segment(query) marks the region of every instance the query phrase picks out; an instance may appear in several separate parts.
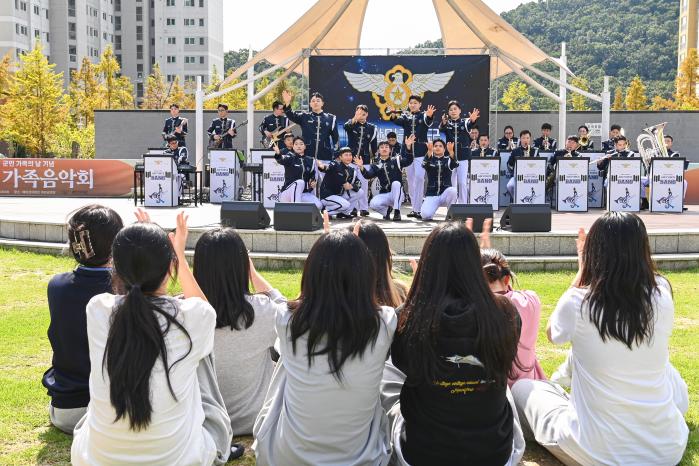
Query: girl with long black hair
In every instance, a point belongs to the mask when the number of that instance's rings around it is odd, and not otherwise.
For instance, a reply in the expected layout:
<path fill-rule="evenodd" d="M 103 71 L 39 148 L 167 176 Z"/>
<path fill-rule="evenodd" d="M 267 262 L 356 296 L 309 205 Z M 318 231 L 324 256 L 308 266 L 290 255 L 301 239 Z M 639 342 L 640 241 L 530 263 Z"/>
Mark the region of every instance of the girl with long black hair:
<path fill-rule="evenodd" d="M 524 444 L 513 404 L 508 400 L 507 381 L 516 358 L 519 328 L 516 310 L 507 298 L 492 294 L 482 270 L 479 246 L 473 233 L 462 223 L 443 223 L 436 227 L 425 241 L 417 270 L 405 304 L 399 315 L 399 322 L 391 352 L 392 363 L 387 362 L 382 391 L 383 404 L 391 419 L 395 462 L 402 465 L 465 464 L 517 464 L 523 454 Z"/>
<path fill-rule="evenodd" d="M 390 448 L 385 415 L 380 403 L 379 390 L 384 365 L 396 327 L 396 318 L 392 308 L 378 306 L 373 291 L 375 273 L 368 249 L 359 238 L 344 228 L 322 235 L 312 248 L 304 265 L 299 298 L 277 315 L 276 327 L 280 340 L 280 358 L 263 406 L 254 428 L 255 441 L 253 445 L 259 465 L 384 465 L 388 463 Z"/>
<path fill-rule="evenodd" d="M 214 349 L 216 371 L 219 385 L 230 418 L 233 431 L 236 436 L 251 433 L 255 419 L 262 405 L 275 365 L 270 354 L 277 336 L 275 329 L 275 315 L 286 308 L 286 299 L 258 273 L 249 257 L 246 246 L 240 236 L 232 228 L 217 228 L 204 233 L 196 243 L 194 261 L 194 276 L 216 313 L 216 327 Z M 254 289 L 254 294 L 250 288 L 250 283 Z"/>
<path fill-rule="evenodd" d="M 607 212 L 593 224 L 587 236 L 581 228 L 578 241 L 579 271 L 571 287 L 564 293 L 550 318 L 547 333 L 550 341 L 555 344 L 571 343 L 572 390 L 570 396 L 556 383 L 524 379 L 514 383 L 512 391 L 526 431 L 565 464 L 675 465 L 680 462 L 687 443 L 688 429 L 683 417 L 688 407 L 687 386 L 670 363 L 668 344 L 672 329 L 674 309 L 671 286 L 655 269 L 644 224 L 636 214 L 622 212 Z"/>
<path fill-rule="evenodd" d="M 186 216 L 181 212 L 177 218 L 177 232 L 169 234 L 153 223 L 137 223 L 121 230 L 114 239 L 112 254 L 117 295 L 103 294 L 94 297 L 87 306 L 87 330 L 91 359 L 90 402 L 86 416 L 76 425 L 70 461 L 75 465 L 120 464 L 133 463 L 193 465 L 224 464 L 229 455 L 232 435 L 227 414 L 217 386 L 210 354 L 213 349 L 216 315 L 192 275 L 184 255 L 187 233 Z M 185 299 L 180 300 L 167 296 L 168 284 L 176 270 Z M 144 211 L 136 214 L 142 222 L 149 220 Z"/>

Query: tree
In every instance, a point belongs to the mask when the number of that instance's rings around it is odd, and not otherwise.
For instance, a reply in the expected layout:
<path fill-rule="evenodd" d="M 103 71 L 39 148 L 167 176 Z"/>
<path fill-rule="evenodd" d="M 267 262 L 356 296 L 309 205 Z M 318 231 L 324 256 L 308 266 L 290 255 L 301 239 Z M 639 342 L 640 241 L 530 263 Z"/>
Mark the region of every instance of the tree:
<path fill-rule="evenodd" d="M 571 91 L 571 96 L 570 101 L 573 111 L 586 111 L 591 109 L 586 102 L 586 97 L 580 94 Z M 586 91 L 590 91 L 589 83 L 587 79 L 583 77 L 577 76 L 571 80 L 571 84 L 576 87 L 582 90 Z"/>
<path fill-rule="evenodd" d="M 648 109 L 646 93 L 646 87 L 639 76 L 635 76 L 632 80 L 626 94 L 625 104 L 627 110 L 643 110 Z"/>
<path fill-rule="evenodd" d="M 120 75 L 121 69 L 119 64 L 113 52 L 111 45 L 107 45 L 96 68 L 97 73 L 100 80 L 104 86 L 104 104 L 106 109 L 119 109 L 132 108 L 134 103 L 133 96 L 133 86 L 128 77 Z"/>
<path fill-rule="evenodd" d="M 620 86 L 615 89 L 614 98 L 612 105 L 612 110 L 620 111 L 624 109 L 624 97 L 622 88 Z"/>
<path fill-rule="evenodd" d="M 697 97 L 697 87 L 699 84 L 699 59 L 696 49 L 690 49 L 685 59 L 680 65 L 679 72 L 675 82 L 676 91 L 675 92 L 675 102 L 678 107 L 685 110 L 695 109 L 699 109 L 699 100 Z"/>
<path fill-rule="evenodd" d="M 652 98 L 651 103 L 650 110 L 658 111 L 667 110 L 676 110 L 677 108 L 676 102 L 670 99 L 667 99 L 657 95 Z"/>
<path fill-rule="evenodd" d="M 151 74 L 147 77 L 143 100 L 141 106 L 142 109 L 163 109 L 165 106 L 166 95 L 168 90 L 162 73 L 158 63 L 156 63 L 153 67 Z"/>
<path fill-rule="evenodd" d="M 519 80 L 512 81 L 503 94 L 501 100 L 507 110 L 514 111 L 530 111 L 531 107 L 532 97 L 529 92 L 527 85 Z"/>
<path fill-rule="evenodd" d="M 167 109 L 171 103 L 176 103 L 182 108 L 194 108 L 195 104 L 193 95 L 187 93 L 179 81 L 179 76 L 175 76 L 175 78 L 171 85 L 166 101 L 165 100 L 164 105 Z"/>
<path fill-rule="evenodd" d="M 105 86 L 100 83 L 97 77 L 96 68 L 88 58 L 84 56 L 80 69 L 73 72 L 69 86 L 69 94 L 68 101 L 75 120 L 77 122 L 81 122 L 85 124 L 89 124 L 94 122 L 94 110 L 105 107 Z"/>
<path fill-rule="evenodd" d="M 3 134 L 6 138 L 22 145 L 33 155 L 44 157 L 50 153 L 53 140 L 53 133 L 56 127 L 64 120 L 67 113 L 63 91 L 63 74 L 54 72 L 55 64 L 50 64 L 42 51 L 41 43 L 36 46 L 32 51 L 22 55 L 20 61 L 19 68 L 11 79 L 9 89 L 9 96 L 6 102 L 0 109 L 0 120 L 4 120 Z"/>
<path fill-rule="evenodd" d="M 77 125 L 69 120 L 61 123 L 56 127 L 53 150 L 56 157 L 65 158 L 69 158 L 73 157 L 73 144 L 77 145 L 77 157 L 83 159 L 89 159 L 94 158 L 95 153 L 94 134 L 94 123 L 83 125 Z"/>
<path fill-rule="evenodd" d="M 9 92 L 10 84 L 12 76 L 12 64 L 11 55 L 9 52 L 3 56 L 3 57 L 0 61 L 0 103 L 1 105 L 8 96 L 9 98 Z"/>

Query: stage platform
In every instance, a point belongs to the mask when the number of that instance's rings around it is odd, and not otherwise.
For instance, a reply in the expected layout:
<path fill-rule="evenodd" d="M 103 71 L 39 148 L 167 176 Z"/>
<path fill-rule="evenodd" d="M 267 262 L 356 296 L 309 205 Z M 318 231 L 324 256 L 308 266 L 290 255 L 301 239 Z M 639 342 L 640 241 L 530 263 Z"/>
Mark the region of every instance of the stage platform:
<path fill-rule="evenodd" d="M 2 197 L 0 201 L 0 247 L 9 247 L 55 254 L 65 253 L 66 234 L 65 222 L 71 212 L 85 204 L 98 203 L 114 208 L 127 223 L 133 220 L 134 203 L 132 199 L 44 198 Z M 515 270 L 550 270 L 571 269 L 576 267 L 575 240 L 579 226 L 588 229 L 603 210 L 596 209 L 585 213 L 552 213 L 552 231 L 547 233 L 515 233 L 497 230 L 503 210 L 495 213 L 495 230 L 491 236 L 493 245 L 507 255 Z M 649 232 L 652 251 L 660 267 L 670 269 L 699 268 L 699 206 L 689 206 L 689 210 L 681 214 L 640 213 Z M 270 269 L 299 268 L 310 248 L 321 232 L 283 232 L 270 228 L 263 230 L 239 230 L 259 268 Z M 408 219 L 403 208 L 403 222 L 385 221 L 375 212 L 369 218 L 380 224 L 386 233 L 395 255 L 396 267 L 406 269 L 408 259 L 419 255 L 425 238 L 431 229 L 444 218 L 445 209 L 438 210 L 436 221 L 425 222 Z M 191 231 L 187 249 L 192 250 L 198 238 L 203 232 L 220 224 L 220 205 L 205 204 L 199 207 L 186 207 Z M 148 208 L 152 220 L 167 229 L 174 228 L 175 215 L 179 208 Z M 352 221 L 332 221 L 332 228 L 346 228 Z"/>

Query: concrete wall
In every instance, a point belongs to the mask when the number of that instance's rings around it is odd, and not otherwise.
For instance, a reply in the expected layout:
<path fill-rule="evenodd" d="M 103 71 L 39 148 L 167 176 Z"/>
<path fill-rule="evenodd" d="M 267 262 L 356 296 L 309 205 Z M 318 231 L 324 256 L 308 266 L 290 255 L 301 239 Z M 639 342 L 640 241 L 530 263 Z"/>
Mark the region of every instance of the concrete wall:
<path fill-rule="evenodd" d="M 97 158 L 140 158 L 148 147 L 159 147 L 162 143 L 161 133 L 164 121 L 170 115 L 167 110 L 121 110 L 117 111 L 95 111 L 95 141 Z M 693 162 L 699 162 L 699 112 L 612 112 L 611 122 L 620 124 L 632 142 L 632 147 L 636 147 L 635 139 L 643 128 L 662 122 L 668 122 L 665 132 L 675 137 L 674 149 Z M 499 112 L 497 116 L 497 127 L 490 132 L 500 138 L 506 125 L 512 125 L 517 133 L 522 129 L 530 129 L 536 138 L 542 123 L 549 122 L 554 125 L 553 134 L 558 135 L 556 124 L 558 120 L 557 112 Z M 575 134 L 580 124 L 600 122 L 600 114 L 596 112 L 569 112 L 568 117 L 567 134 Z M 181 115 L 189 119 L 189 130 L 187 140 L 190 151 L 194 150 L 196 129 L 193 111 L 183 111 Z M 242 148 L 246 147 L 246 131 L 240 131 L 235 140 L 235 148 Z M 216 112 L 212 110 L 204 114 L 205 130 L 216 116 Z M 268 111 L 255 112 L 255 128 L 258 126 Z M 239 123 L 245 120 L 245 112 L 231 112 L 232 117 Z M 594 137 L 595 147 L 600 148 L 600 137 Z M 255 130 L 255 147 L 259 147 L 258 132 Z"/>

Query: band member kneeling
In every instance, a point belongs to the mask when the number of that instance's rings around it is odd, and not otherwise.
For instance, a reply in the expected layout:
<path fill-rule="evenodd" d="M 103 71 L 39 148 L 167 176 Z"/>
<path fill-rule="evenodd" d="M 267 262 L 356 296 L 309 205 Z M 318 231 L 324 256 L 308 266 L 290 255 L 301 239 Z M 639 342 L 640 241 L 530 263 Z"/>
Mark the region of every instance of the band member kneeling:
<path fill-rule="evenodd" d="M 305 156 L 305 143 L 301 137 L 295 137 L 293 141 L 293 152 L 281 151 L 276 143 L 273 146 L 275 153 L 275 160 L 285 168 L 285 179 L 283 188 L 279 195 L 280 202 L 291 203 L 312 203 L 322 210 L 323 206 L 319 199 L 314 194 L 316 183 L 316 160 L 310 157 Z"/>
<path fill-rule="evenodd" d="M 317 162 L 318 169 L 324 173 L 320 190 L 322 203 L 330 216 L 335 216 L 339 219 L 351 218 L 356 215 L 357 206 L 361 196 L 367 196 L 361 188 L 361 183 L 356 171 L 351 165 L 354 159 L 350 147 L 344 147 L 339 150 L 338 160 L 327 163 Z"/>
<path fill-rule="evenodd" d="M 425 171 L 427 176 L 427 186 L 420 214 L 423 220 L 427 221 L 431 220 L 439 207 L 448 207 L 456 201 L 457 195 L 457 189 L 451 185 L 452 171 L 457 169 L 459 164 L 455 157 L 454 148 L 454 144 L 450 142 L 445 147 L 445 143 L 440 138 L 428 144 L 427 153 L 422 163 L 422 167 Z M 445 149 L 447 149 L 449 155 L 445 158 Z"/>
<path fill-rule="evenodd" d="M 381 192 L 372 198 L 369 207 L 382 215 L 385 220 L 390 220 L 393 211 L 393 221 L 401 221 L 400 207 L 405 197 L 402 185 L 402 169 L 413 164 L 412 145 L 416 139 L 414 134 L 407 138 L 401 154 L 391 156 L 391 147 L 388 141 L 380 142 L 378 150 L 379 158 L 372 164 L 365 166 L 359 156 L 356 163 L 365 179 L 377 178 Z"/>

